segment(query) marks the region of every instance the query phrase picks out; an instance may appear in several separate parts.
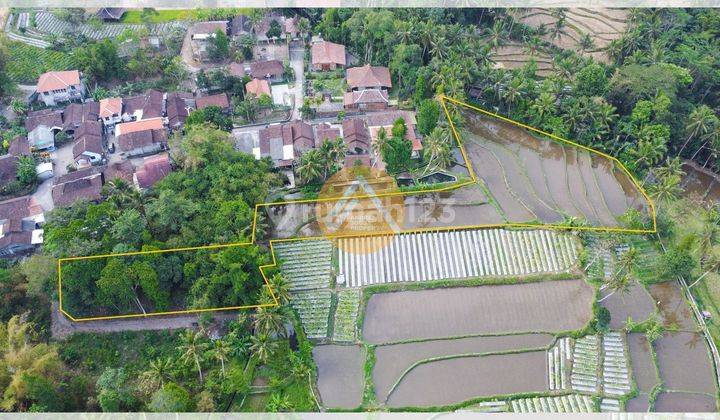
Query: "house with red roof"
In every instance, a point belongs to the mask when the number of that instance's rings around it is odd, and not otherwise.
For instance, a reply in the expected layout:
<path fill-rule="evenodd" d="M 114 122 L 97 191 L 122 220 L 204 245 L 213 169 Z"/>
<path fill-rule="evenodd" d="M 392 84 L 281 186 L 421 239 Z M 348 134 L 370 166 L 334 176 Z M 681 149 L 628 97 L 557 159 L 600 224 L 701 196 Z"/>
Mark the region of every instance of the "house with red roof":
<path fill-rule="evenodd" d="M 272 96 L 271 89 L 270 85 L 267 80 L 261 79 L 253 79 L 245 85 L 247 95 L 248 94 L 252 94 L 258 98 L 264 94 L 265 95 Z"/>
<path fill-rule="evenodd" d="M 134 184 L 140 191 L 151 187 L 156 183 L 167 176 L 172 171 L 172 167 L 169 155 L 166 152 L 152 157 L 145 158 L 142 167 L 135 172 L 133 179 Z"/>
<path fill-rule="evenodd" d="M 325 71 L 334 70 L 337 68 L 344 68 L 346 64 L 346 53 L 344 45 L 334 43 L 326 41 L 322 41 L 311 44 L 311 57 L 312 67 L 314 71 Z"/>
<path fill-rule="evenodd" d="M 31 196 L 25 196 L 0 202 L 0 258 L 14 257 L 31 251 L 37 246 L 43 242 L 43 230 L 40 226 L 45 222 L 43 209 L 37 200 Z"/>
<path fill-rule="evenodd" d="M 86 94 L 86 90 L 81 78 L 81 73 L 77 70 L 71 70 L 69 71 L 53 71 L 44 73 L 39 77 L 35 92 L 38 100 L 42 102 L 47 106 L 54 106 L 60 103 L 74 101 L 82 101 Z"/>

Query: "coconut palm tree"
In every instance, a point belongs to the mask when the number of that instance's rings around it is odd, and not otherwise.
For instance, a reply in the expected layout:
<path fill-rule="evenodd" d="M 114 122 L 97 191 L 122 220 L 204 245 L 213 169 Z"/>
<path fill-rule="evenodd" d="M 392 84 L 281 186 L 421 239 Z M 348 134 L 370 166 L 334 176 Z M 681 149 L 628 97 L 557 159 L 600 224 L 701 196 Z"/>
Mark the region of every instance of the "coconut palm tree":
<path fill-rule="evenodd" d="M 277 347 L 277 343 L 271 340 L 267 334 L 258 334 L 251 336 L 251 341 L 250 350 L 255 358 L 261 362 L 261 363 L 265 363 Z"/>
<path fill-rule="evenodd" d="M 678 152 L 679 156 L 681 154 L 690 142 L 690 141 L 699 136 L 703 136 L 708 133 L 717 119 L 711 109 L 705 105 L 700 105 L 693 110 L 689 116 L 686 128 L 688 135 L 684 143 Z"/>
<path fill-rule="evenodd" d="M 320 179 L 322 175 L 324 167 L 324 160 L 319 150 L 314 149 L 305 153 L 301 156 L 297 165 L 297 171 L 303 183 L 307 184 L 313 181 Z"/>
<path fill-rule="evenodd" d="M 160 387 L 164 386 L 166 380 L 171 379 L 171 372 L 174 364 L 172 359 L 170 357 L 164 358 L 166 359 L 158 358 L 150 361 L 149 365 L 148 374 L 158 381 Z"/>
<path fill-rule="evenodd" d="M 253 318 L 253 326 L 256 332 L 259 332 L 260 335 L 273 335 L 284 336 L 286 332 L 284 324 L 285 319 L 282 308 L 281 306 L 266 306 L 257 308 Z"/>
<path fill-rule="evenodd" d="M 423 175 L 431 170 L 434 170 L 438 168 L 444 169 L 448 167 L 452 164 L 452 156 L 450 148 L 449 133 L 446 128 L 439 127 L 435 127 L 431 133 L 425 138 L 425 147 L 423 151 L 424 157 L 427 161 L 427 165 L 423 173 Z"/>
<path fill-rule="evenodd" d="M 584 33 L 581 37 L 579 41 L 579 44 L 581 53 L 584 53 L 594 48 L 594 42 L 592 38 L 589 33 Z"/>
<path fill-rule="evenodd" d="M 599 289 L 602 290 L 609 288 L 611 292 L 597 302 L 601 302 L 618 292 L 622 294 L 626 293 L 629 289 L 632 275 L 636 268 L 639 253 L 636 248 L 630 247 L 617 259 L 617 267 L 609 281 Z"/>
<path fill-rule="evenodd" d="M 650 195 L 658 201 L 671 201 L 677 198 L 682 192 L 681 181 L 681 177 L 675 174 L 669 174 L 658 178 L 658 182 L 650 186 Z"/>
<path fill-rule="evenodd" d="M 186 363 L 193 361 L 195 364 L 198 371 L 200 382 L 203 383 L 203 373 L 201 365 L 201 359 L 208 345 L 205 341 L 202 333 L 198 331 L 186 330 L 181 337 L 182 344 L 178 348 L 182 353 L 181 359 Z"/>
<path fill-rule="evenodd" d="M 272 290 L 272 292 L 275 297 L 280 305 L 284 305 L 288 303 L 290 299 L 289 285 L 285 277 L 282 274 L 278 273 L 268 279 L 269 286 Z"/>
<path fill-rule="evenodd" d="M 375 155 L 379 156 L 388 143 L 389 137 L 385 128 L 381 127 L 378 131 L 375 140 L 372 144 L 372 150 Z"/>
<path fill-rule="evenodd" d="M 225 369 L 225 363 L 228 359 L 231 352 L 230 345 L 224 339 L 219 339 L 214 342 L 211 352 L 212 357 L 221 364 L 221 368 L 222 376 L 224 377 L 226 372 Z"/>
<path fill-rule="evenodd" d="M 656 137 L 647 137 L 639 139 L 639 140 L 636 148 L 630 149 L 630 154 L 637 158 L 635 163 L 639 164 L 642 163 L 648 166 L 651 166 L 660 161 L 667 151 L 667 147 L 665 144 L 664 139 Z"/>

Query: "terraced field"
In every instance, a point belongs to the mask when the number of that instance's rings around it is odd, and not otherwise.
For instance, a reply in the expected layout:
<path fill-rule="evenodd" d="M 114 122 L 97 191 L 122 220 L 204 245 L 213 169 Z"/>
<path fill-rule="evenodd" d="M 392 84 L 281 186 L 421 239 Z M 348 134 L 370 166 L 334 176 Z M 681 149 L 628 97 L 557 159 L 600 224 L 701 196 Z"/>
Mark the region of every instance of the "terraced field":
<path fill-rule="evenodd" d="M 513 400 L 511 402 L 512 411 L 518 413 L 586 413 L 595 412 L 595 406 L 591 398 L 586 395 L 571 394 L 563 396 L 549 397 L 528 398 Z"/>
<path fill-rule="evenodd" d="M 549 31 L 542 39 L 564 49 L 576 50 L 584 55 L 591 56 L 598 61 L 609 62 L 608 58 L 605 52 L 612 41 L 620 38 L 627 29 L 627 10 L 602 8 L 589 9 L 585 8 L 576 8 L 562 9 L 562 13 L 554 13 L 549 9 L 534 8 L 530 9 L 519 9 L 516 15 L 516 19 L 525 24 L 535 28 L 543 26 Z M 581 41 L 585 35 L 589 35 L 593 45 L 588 48 L 583 48 Z M 560 14 L 564 15 L 564 21 L 559 32 L 554 34 L 553 29 L 560 18 Z"/>
<path fill-rule="evenodd" d="M 576 265 L 578 245 L 572 235 L 544 230 L 518 230 L 486 229 L 459 231 L 338 239 L 339 269 L 348 287 L 357 287 L 372 284 L 398 282 L 412 282 L 445 279 L 458 279 L 476 277 L 516 276 L 546 273 L 566 272 Z"/>
<path fill-rule="evenodd" d="M 9 58 L 7 62 L 7 73 L 14 82 L 19 83 L 36 83 L 39 76 L 43 73 L 49 71 L 59 71 L 72 69 L 76 66 L 74 57 L 70 54 L 66 53 L 29 45 L 19 41 L 12 41 L 7 43 L 8 46 Z"/>
<path fill-rule="evenodd" d="M 96 28 L 88 24 L 73 25 L 57 18 L 52 12 L 41 11 L 35 14 L 36 27 L 33 29 L 28 27 L 26 33 L 42 36 L 49 34 L 57 35 L 61 36 L 67 33 L 81 34 L 92 39 L 96 39 L 115 38 L 125 31 L 128 30 L 135 32 L 139 30 L 144 30 L 148 26 L 141 24 L 104 24 L 98 28 Z M 150 25 L 150 33 L 156 35 L 165 33 L 175 28 L 187 29 L 189 26 L 189 22 L 179 21 L 172 21 L 163 23 Z"/>
<path fill-rule="evenodd" d="M 331 293 L 328 289 L 292 293 L 290 302 L 293 308 L 297 311 L 306 334 L 308 338 L 318 339 L 327 338 L 330 313 L 331 301 Z"/>
<path fill-rule="evenodd" d="M 553 58 L 545 52 L 539 51 L 531 54 L 521 44 L 506 44 L 496 48 L 490 58 L 495 62 L 497 67 L 508 69 L 516 69 L 521 68 L 531 60 L 535 61 L 538 70 L 536 74 L 543 77 L 552 74 L 554 67 Z"/>
<path fill-rule="evenodd" d="M 333 247 L 331 241 L 321 240 L 309 240 L 307 241 L 296 241 L 276 243 L 273 247 L 276 257 L 280 262 L 280 268 L 288 280 L 289 286 L 291 291 L 325 288 L 329 287 L 332 279 L 332 257 Z"/>
<path fill-rule="evenodd" d="M 338 301 L 335 313 L 333 335 L 333 340 L 339 342 L 354 342 L 357 338 L 357 319 L 360 305 L 361 293 L 359 289 L 352 289 L 348 290 L 342 290 L 337 293 Z"/>
<path fill-rule="evenodd" d="M 535 220 L 546 223 L 558 223 L 569 217 L 576 217 L 595 226 L 620 226 L 617 218 L 633 207 L 647 214 L 647 204 L 641 193 L 626 173 L 607 158 L 577 148 L 534 136 L 524 129 L 503 121 L 483 115 L 462 106 L 460 110 L 467 122 L 466 126 L 468 133 L 463 136 L 464 145 L 478 177 L 482 179 L 496 202 L 509 221 L 518 222 Z"/>

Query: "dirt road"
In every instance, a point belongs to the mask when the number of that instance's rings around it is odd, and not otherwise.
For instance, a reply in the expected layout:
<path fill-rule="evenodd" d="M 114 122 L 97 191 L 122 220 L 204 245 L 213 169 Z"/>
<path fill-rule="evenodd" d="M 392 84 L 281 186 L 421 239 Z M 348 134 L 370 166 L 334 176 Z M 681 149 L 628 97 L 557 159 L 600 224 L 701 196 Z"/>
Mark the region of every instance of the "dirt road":
<path fill-rule="evenodd" d="M 197 327 L 200 317 L 196 314 L 165 316 L 156 316 L 144 318 L 135 318 L 112 320 L 101 320 L 95 321 L 73 322 L 59 312 L 57 302 L 53 302 L 51 325 L 52 337 L 56 339 L 63 339 L 71 335 L 76 332 L 111 332 L 157 330 L 168 330 Z M 238 311 L 227 311 L 212 314 L 215 321 L 226 321 L 236 319 Z"/>

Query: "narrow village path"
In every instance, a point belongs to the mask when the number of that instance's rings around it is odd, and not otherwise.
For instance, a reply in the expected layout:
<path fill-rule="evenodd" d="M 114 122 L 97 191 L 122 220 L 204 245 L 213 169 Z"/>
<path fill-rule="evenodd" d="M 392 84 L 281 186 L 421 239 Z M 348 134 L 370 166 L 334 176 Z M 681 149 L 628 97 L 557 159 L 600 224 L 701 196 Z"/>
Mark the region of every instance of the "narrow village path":
<path fill-rule="evenodd" d="M 57 302 L 53 302 L 51 313 L 51 331 L 53 339 L 63 339 L 77 332 L 92 332 L 97 333 L 131 331 L 162 330 L 169 330 L 189 328 L 197 328 L 199 321 L 199 314 L 188 314 L 120 319 L 76 322 L 72 322 L 59 311 Z M 227 321 L 237 318 L 238 311 L 224 311 L 212 313 L 214 321 Z"/>

